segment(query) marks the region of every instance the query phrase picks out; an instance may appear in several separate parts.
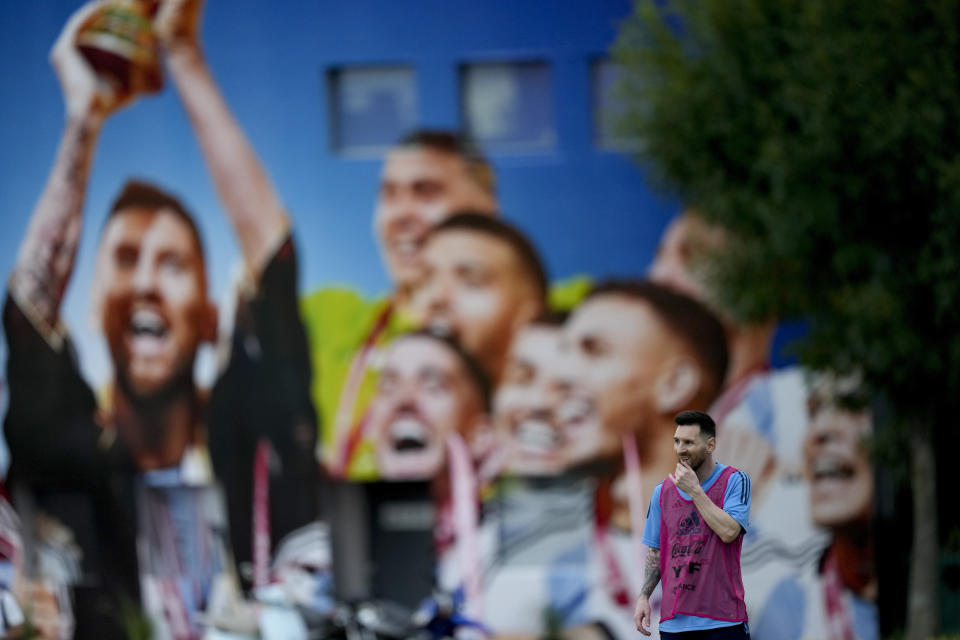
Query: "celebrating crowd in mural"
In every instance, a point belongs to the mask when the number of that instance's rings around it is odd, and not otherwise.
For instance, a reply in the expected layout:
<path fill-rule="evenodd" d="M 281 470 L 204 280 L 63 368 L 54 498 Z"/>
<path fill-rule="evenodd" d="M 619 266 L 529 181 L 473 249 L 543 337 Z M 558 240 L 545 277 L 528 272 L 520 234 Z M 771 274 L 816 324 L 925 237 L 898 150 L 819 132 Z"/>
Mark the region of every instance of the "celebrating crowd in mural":
<path fill-rule="evenodd" d="M 664 231 L 654 260 L 625 275 L 589 274 L 554 280 L 544 267 L 552 247 L 535 245 L 524 231 L 524 211 L 500 210 L 496 170 L 479 146 L 458 131 L 429 128 L 411 130 L 384 154 L 378 185 L 369 198 L 375 239 L 392 288 L 385 296 L 298 280 L 298 258 L 312 250 L 222 94 L 198 42 L 202 2 L 162 1 L 151 19 L 162 66 L 189 119 L 210 179 L 240 249 L 243 267 L 227 305 L 212 301 L 202 229 L 178 187 L 116 174 L 116 195 L 99 232 L 92 283 L 73 279 L 86 212 L 85 197 L 101 130 L 114 113 L 157 86 L 76 44 L 103 6 L 89 4 L 70 17 L 51 55 L 67 109 L 58 150 L 21 241 L 3 306 L 6 347 L 4 436 L 11 456 L 0 503 L 0 637 L 156 637 L 325 637 L 340 614 L 336 543 L 356 527 L 322 498 L 338 486 L 401 483 L 421 487 L 430 518 L 432 590 L 409 594 L 426 605 L 410 620 L 430 637 L 619 638 L 719 628 L 758 639 L 878 637 L 871 521 L 875 486 L 866 441 L 872 430 L 872 415 L 842 402 L 852 381 L 770 364 L 776 321 L 740 324 L 710 290 L 708 253 L 724 250 L 724 233 L 697 214 L 704 202 L 680 211 Z M 108 350 L 112 379 L 105 389 L 86 379 L 61 310 L 67 288 L 88 287 L 89 310 Z M 217 373 L 211 386 L 195 377 L 199 348 L 217 345 Z"/>

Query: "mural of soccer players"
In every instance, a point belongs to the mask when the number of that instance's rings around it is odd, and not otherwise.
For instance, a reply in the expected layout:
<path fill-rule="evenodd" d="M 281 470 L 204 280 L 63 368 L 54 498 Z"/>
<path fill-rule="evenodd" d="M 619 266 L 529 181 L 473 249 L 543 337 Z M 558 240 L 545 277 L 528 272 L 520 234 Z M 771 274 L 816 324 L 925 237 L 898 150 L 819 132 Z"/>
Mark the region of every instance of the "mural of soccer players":
<path fill-rule="evenodd" d="M 806 435 L 804 451 L 806 480 L 810 485 L 810 513 L 814 523 L 830 532 L 830 542 L 821 555 L 798 574 L 783 581 L 773 590 L 753 630 L 757 638 L 776 640 L 807 638 L 857 638 L 872 640 L 878 639 L 877 580 L 875 566 L 872 521 L 874 501 L 874 477 L 868 442 L 873 427 L 869 409 L 854 410 L 842 407 L 843 396 L 854 390 L 854 380 L 821 375 L 812 384 L 808 402 L 810 422 Z"/>
<path fill-rule="evenodd" d="M 499 552 L 505 566 L 492 577 L 499 589 L 488 589 L 488 610 L 497 614 L 496 630 L 533 636 L 542 632 L 541 621 L 528 615 L 531 609 L 548 609 L 562 627 L 586 632 L 586 624 L 600 625 L 616 637 L 630 637 L 634 632 L 630 598 L 640 581 L 638 547 L 645 507 L 632 514 L 629 503 L 644 505 L 657 482 L 656 475 L 674 470 L 676 462 L 673 446 L 673 415 L 682 407 L 707 407 L 719 393 L 728 361 L 722 326 L 700 303 L 660 285 L 644 281 L 603 283 L 595 287 L 569 317 L 562 330 L 559 353 L 554 368 L 558 391 L 553 408 L 557 427 L 581 443 L 566 456 L 567 479 L 562 497 L 543 490 L 529 492 L 535 499 L 526 499 L 521 491 L 506 495 L 502 506 L 505 528 L 515 538 L 502 540 Z M 563 531 L 552 531 L 553 522 L 563 521 Z M 637 466 L 624 462 L 634 453 Z M 532 533 L 523 545 L 522 529 Z M 631 536 L 633 523 L 638 522 L 635 540 Z"/>
<path fill-rule="evenodd" d="M 430 229 L 424 245 L 422 277 L 414 291 L 411 307 L 416 318 L 424 325 L 454 338 L 479 362 L 495 385 L 501 380 L 512 340 L 516 332 L 546 310 L 547 278 L 536 249 L 522 233 L 504 221 L 477 212 L 459 212 Z"/>
<path fill-rule="evenodd" d="M 505 222 L 482 213 L 462 212 L 454 215 L 435 226 L 428 234 L 424 248 L 422 278 L 413 292 L 411 307 L 415 315 L 428 330 L 446 337 L 462 347 L 486 379 L 500 378 L 514 334 L 546 308 L 546 277 L 535 250 L 523 235 Z M 403 369 L 412 378 L 415 364 L 422 362 L 414 356 L 426 350 L 422 338 L 417 345 L 406 339 L 388 352 L 381 379 L 382 383 L 371 409 L 370 429 L 376 435 L 378 467 L 385 478 L 398 479 L 433 477 L 443 482 L 448 471 L 451 485 L 456 477 L 448 441 L 441 429 L 444 420 L 453 427 L 461 423 L 440 410 L 452 408 L 449 403 L 441 403 L 404 406 L 402 396 L 394 396 L 394 383 Z M 481 476 L 481 471 L 489 469 L 494 440 L 490 428 L 484 428 L 482 438 L 470 437 L 466 439 L 473 461 L 470 473 L 476 476 L 472 481 L 475 485 L 486 484 L 492 471 Z M 479 414 L 474 410 L 459 414 L 475 422 Z M 477 429 L 468 424 L 461 427 L 460 432 L 469 433 Z M 439 510 L 439 526 L 443 527 L 443 510 Z M 449 563 L 441 563 L 441 574 L 445 573 Z M 477 602 L 475 591 L 468 601 Z M 438 353 L 437 345 L 430 345 L 434 354 Z M 400 357 L 405 358 L 405 369 L 401 366 Z"/>
<path fill-rule="evenodd" d="M 191 122 L 223 206 L 239 240 L 253 293 L 239 305 L 230 361 L 208 396 L 194 381 L 194 366 L 199 346 L 215 338 L 218 312 L 208 297 L 203 245 L 193 217 L 179 200 L 154 185 L 130 180 L 115 199 L 99 238 L 92 305 L 106 341 L 113 372 L 108 408 L 99 409 L 93 392 L 81 376 L 70 339 L 59 319 L 61 304 L 72 274 L 84 217 L 84 198 L 98 136 L 109 116 L 132 98 L 126 85 L 102 81 L 74 44 L 78 27 L 102 5 L 87 4 L 68 20 L 51 56 L 63 89 L 67 118 L 57 155 L 24 237 L 11 279 L 3 315 L 8 352 L 9 407 L 4 426 L 11 454 L 10 482 L 23 496 L 33 550 L 60 540 L 80 548 L 79 567 L 39 566 L 27 556 L 27 576 L 56 589 L 72 581 L 72 598 L 60 598 L 60 637 L 121 637 L 119 598 L 140 603 L 151 622 L 154 638 L 199 637 L 205 620 L 216 624 L 221 611 L 203 609 L 232 590 L 215 592 L 215 585 L 228 585 L 236 575 L 260 585 L 270 580 L 271 551 L 281 551 L 283 538 L 315 519 L 315 420 L 309 396 L 309 363 L 296 298 L 296 259 L 287 216 L 255 154 L 222 99 L 204 59 L 197 34 L 202 2 L 162 2 L 154 23 L 170 76 Z M 227 623 L 240 631 L 246 616 L 232 608 Z M 227 522 L 239 572 L 227 552 Z M 256 631 L 256 618 L 247 611 L 248 631 Z M 226 506 L 212 473 L 226 488 Z M 61 533 L 44 537 L 41 525 Z"/>
<path fill-rule="evenodd" d="M 571 385 L 562 368 L 560 345 L 565 314 L 547 313 L 520 329 L 512 340 L 502 381 L 494 398 L 494 416 L 498 441 L 500 477 L 484 503 L 483 541 L 496 551 L 485 558 L 485 591 L 487 604 L 485 622 L 498 633 L 537 635 L 543 631 L 544 614 L 555 615 L 565 625 L 581 622 L 571 610 L 576 608 L 575 602 L 584 596 L 585 568 L 582 558 L 590 542 L 594 497 L 593 485 L 585 475 L 580 454 L 591 447 L 593 438 L 604 436 L 602 431 L 590 429 L 562 429 L 557 409 L 563 404 Z M 619 439 L 611 436 L 612 448 L 619 449 Z M 569 467 L 582 467 L 571 472 Z"/>
<path fill-rule="evenodd" d="M 724 396 L 718 401 L 718 405 L 736 402 L 736 398 L 729 398 L 732 392 L 749 383 L 752 378 L 768 369 L 775 325 L 773 321 L 754 324 L 739 324 L 717 301 L 709 287 L 709 267 L 704 263 L 710 252 L 723 250 L 726 242 L 722 229 L 710 226 L 696 212 L 689 210 L 677 216 L 670 224 L 664 233 L 649 272 L 650 279 L 685 293 L 711 306 L 723 322 L 727 333 L 730 358 Z"/>
<path fill-rule="evenodd" d="M 624 442 L 623 435 L 635 440 L 642 471 L 643 498 L 647 501 L 655 483 L 650 482 L 675 464 L 671 429 L 673 415 L 682 407 L 707 407 L 719 393 L 727 367 L 727 353 L 720 323 L 708 310 L 691 298 L 649 281 L 626 281 L 598 285 L 573 313 L 564 329 L 563 348 L 570 358 L 571 370 L 576 372 L 571 402 L 576 402 L 579 409 L 568 413 L 581 425 L 593 424 Z M 615 457 L 621 454 L 620 448 L 597 448 L 596 457 Z"/>
<path fill-rule="evenodd" d="M 437 576 L 439 587 L 452 593 L 463 587 L 465 609 L 474 615 L 480 612 L 480 556 L 478 544 L 478 496 L 477 469 L 490 454 L 494 439 L 489 419 L 490 387 L 487 377 L 478 363 L 451 338 L 428 331 L 420 331 L 399 336 L 388 349 L 379 382 L 379 387 L 369 412 L 370 426 L 376 442 L 376 458 L 382 477 L 387 480 L 431 480 L 436 509 L 434 539 L 438 561 Z"/>
<path fill-rule="evenodd" d="M 717 401 L 711 411 L 724 434 L 723 457 L 748 472 L 754 483 L 754 507 L 762 505 L 775 472 L 798 484 L 801 474 L 800 447 L 804 424 L 802 419 L 805 388 L 801 372 L 793 366 L 773 373 L 770 368 L 772 343 L 776 325 L 775 321 L 745 324 L 737 321 L 716 298 L 710 289 L 709 256 L 711 252 L 722 252 L 727 243 L 723 230 L 710 225 L 693 210 L 687 210 L 675 218 L 665 231 L 649 273 L 651 279 L 694 297 L 711 307 L 724 324 L 730 355 L 730 363 L 723 395 Z M 762 407 L 774 408 L 781 407 L 779 411 L 768 411 Z"/>
<path fill-rule="evenodd" d="M 565 347 L 570 350 L 577 375 L 575 388 L 583 405 L 580 420 L 595 420 L 601 429 L 620 438 L 623 445 L 617 470 L 598 491 L 596 511 L 596 532 L 591 565 L 591 593 L 586 607 L 592 618 L 615 630 L 617 637 L 629 637 L 629 606 L 624 604 L 626 593 L 633 593 L 639 585 L 629 581 L 639 579 L 639 542 L 646 505 L 659 476 L 675 465 L 671 427 L 676 410 L 708 406 L 720 394 L 728 361 L 722 327 L 713 314 L 693 299 L 651 282 L 613 282 L 598 285 L 572 316 L 564 332 Z"/>
<path fill-rule="evenodd" d="M 372 480 L 377 476 L 372 443 L 362 438 L 359 430 L 376 387 L 377 357 L 395 336 L 417 327 L 407 312 L 413 289 L 421 273 L 425 239 L 430 228 L 459 210 L 468 210 L 493 217 L 497 211 L 494 174 L 491 166 L 470 141 L 457 133 L 440 130 L 417 130 L 403 137 L 387 155 L 382 169 L 373 222 L 383 262 L 394 288 L 388 296 L 367 299 L 346 288 L 325 288 L 307 295 L 302 304 L 315 369 L 324 373 L 314 380 L 313 394 L 323 425 L 321 458 L 332 475 Z"/>
<path fill-rule="evenodd" d="M 724 230 L 710 225 L 695 211 L 689 209 L 674 219 L 665 232 L 649 274 L 652 279 L 695 297 L 711 307 L 724 324 L 731 356 L 724 393 L 710 409 L 718 424 L 718 457 L 749 474 L 754 486 L 751 530 L 745 538 L 742 566 L 749 610 L 756 610 L 774 585 L 816 555 L 822 544 L 821 536 L 812 525 L 807 508 L 807 485 L 803 480 L 803 439 L 807 429 L 807 385 L 804 372 L 795 365 L 772 371 L 770 364 L 774 323 L 742 324 L 724 308 L 710 289 L 709 257 L 712 252 L 724 251 L 729 242 Z"/>
<path fill-rule="evenodd" d="M 452 338 L 476 361 L 486 377 L 496 385 L 502 378 L 511 344 L 517 332 L 546 310 L 547 279 L 536 250 L 523 234 L 504 221 L 479 212 L 457 212 L 431 229 L 424 244 L 422 276 L 413 293 L 411 308 L 418 321 L 431 330 Z M 492 450 L 475 467 L 476 485 L 486 485 L 497 471 L 498 463 Z M 469 610 L 476 615 L 485 608 L 479 604 L 480 578 L 475 570 L 464 570 L 459 573 L 468 577 L 467 583 L 474 585 L 468 598 Z M 460 548 L 478 548 L 473 542 L 459 542 L 473 533 L 457 536 Z M 476 558 L 473 567 L 482 562 L 477 552 L 465 554 Z M 494 444 L 491 430 L 488 446 Z"/>

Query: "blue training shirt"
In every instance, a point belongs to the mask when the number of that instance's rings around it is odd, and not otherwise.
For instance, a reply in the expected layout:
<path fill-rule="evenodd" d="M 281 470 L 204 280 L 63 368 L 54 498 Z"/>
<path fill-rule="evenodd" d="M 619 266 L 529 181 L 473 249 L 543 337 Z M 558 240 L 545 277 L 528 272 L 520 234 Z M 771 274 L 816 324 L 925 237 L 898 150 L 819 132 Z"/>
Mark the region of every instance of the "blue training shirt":
<path fill-rule="evenodd" d="M 730 475 L 724 497 L 723 510 L 741 525 L 744 533 L 748 530 L 750 503 L 751 505 L 751 484 L 749 476 L 744 471 L 738 471 Z M 678 614 L 672 618 L 661 622 L 659 627 L 661 631 L 674 633 L 715 628 L 741 624 L 715 620 L 707 617 Z M 642 541 L 649 548 L 660 549 L 660 496 L 663 483 L 661 482 L 654 490 L 649 504 Z M 727 466 L 715 461 L 714 471 L 701 485 L 705 492 L 710 489 Z M 680 496 L 687 500 L 692 499 L 689 495 L 678 489 Z"/>

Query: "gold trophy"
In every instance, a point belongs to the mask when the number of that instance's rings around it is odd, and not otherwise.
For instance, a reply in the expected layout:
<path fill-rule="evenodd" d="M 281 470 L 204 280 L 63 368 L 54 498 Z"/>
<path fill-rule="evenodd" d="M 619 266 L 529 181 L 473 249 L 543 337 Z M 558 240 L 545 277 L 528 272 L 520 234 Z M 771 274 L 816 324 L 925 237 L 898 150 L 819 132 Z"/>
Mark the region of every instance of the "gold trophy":
<path fill-rule="evenodd" d="M 157 38 L 152 27 L 152 19 L 157 10 L 158 0 L 112 0 L 92 13 L 80 27 L 74 44 L 100 77 L 115 84 L 125 93 L 154 93 L 162 89 L 163 81 L 159 60 Z"/>

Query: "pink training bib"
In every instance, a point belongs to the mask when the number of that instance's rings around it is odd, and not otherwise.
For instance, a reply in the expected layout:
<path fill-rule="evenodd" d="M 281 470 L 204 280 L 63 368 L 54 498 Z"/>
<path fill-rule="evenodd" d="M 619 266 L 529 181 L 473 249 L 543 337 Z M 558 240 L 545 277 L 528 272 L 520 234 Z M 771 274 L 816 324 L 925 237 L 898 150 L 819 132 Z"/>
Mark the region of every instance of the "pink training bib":
<path fill-rule="evenodd" d="M 673 482 L 668 478 L 663 481 L 660 495 L 661 523 L 660 571 L 663 588 L 663 599 L 661 607 L 661 622 L 680 614 L 700 616 L 722 621 L 738 622 L 747 620 L 740 566 L 742 535 L 727 545 L 704 521 L 692 500 L 684 499 Z M 730 475 L 738 470 L 727 466 L 717 480 L 706 493 L 712 502 L 722 508 L 726 489 Z"/>

